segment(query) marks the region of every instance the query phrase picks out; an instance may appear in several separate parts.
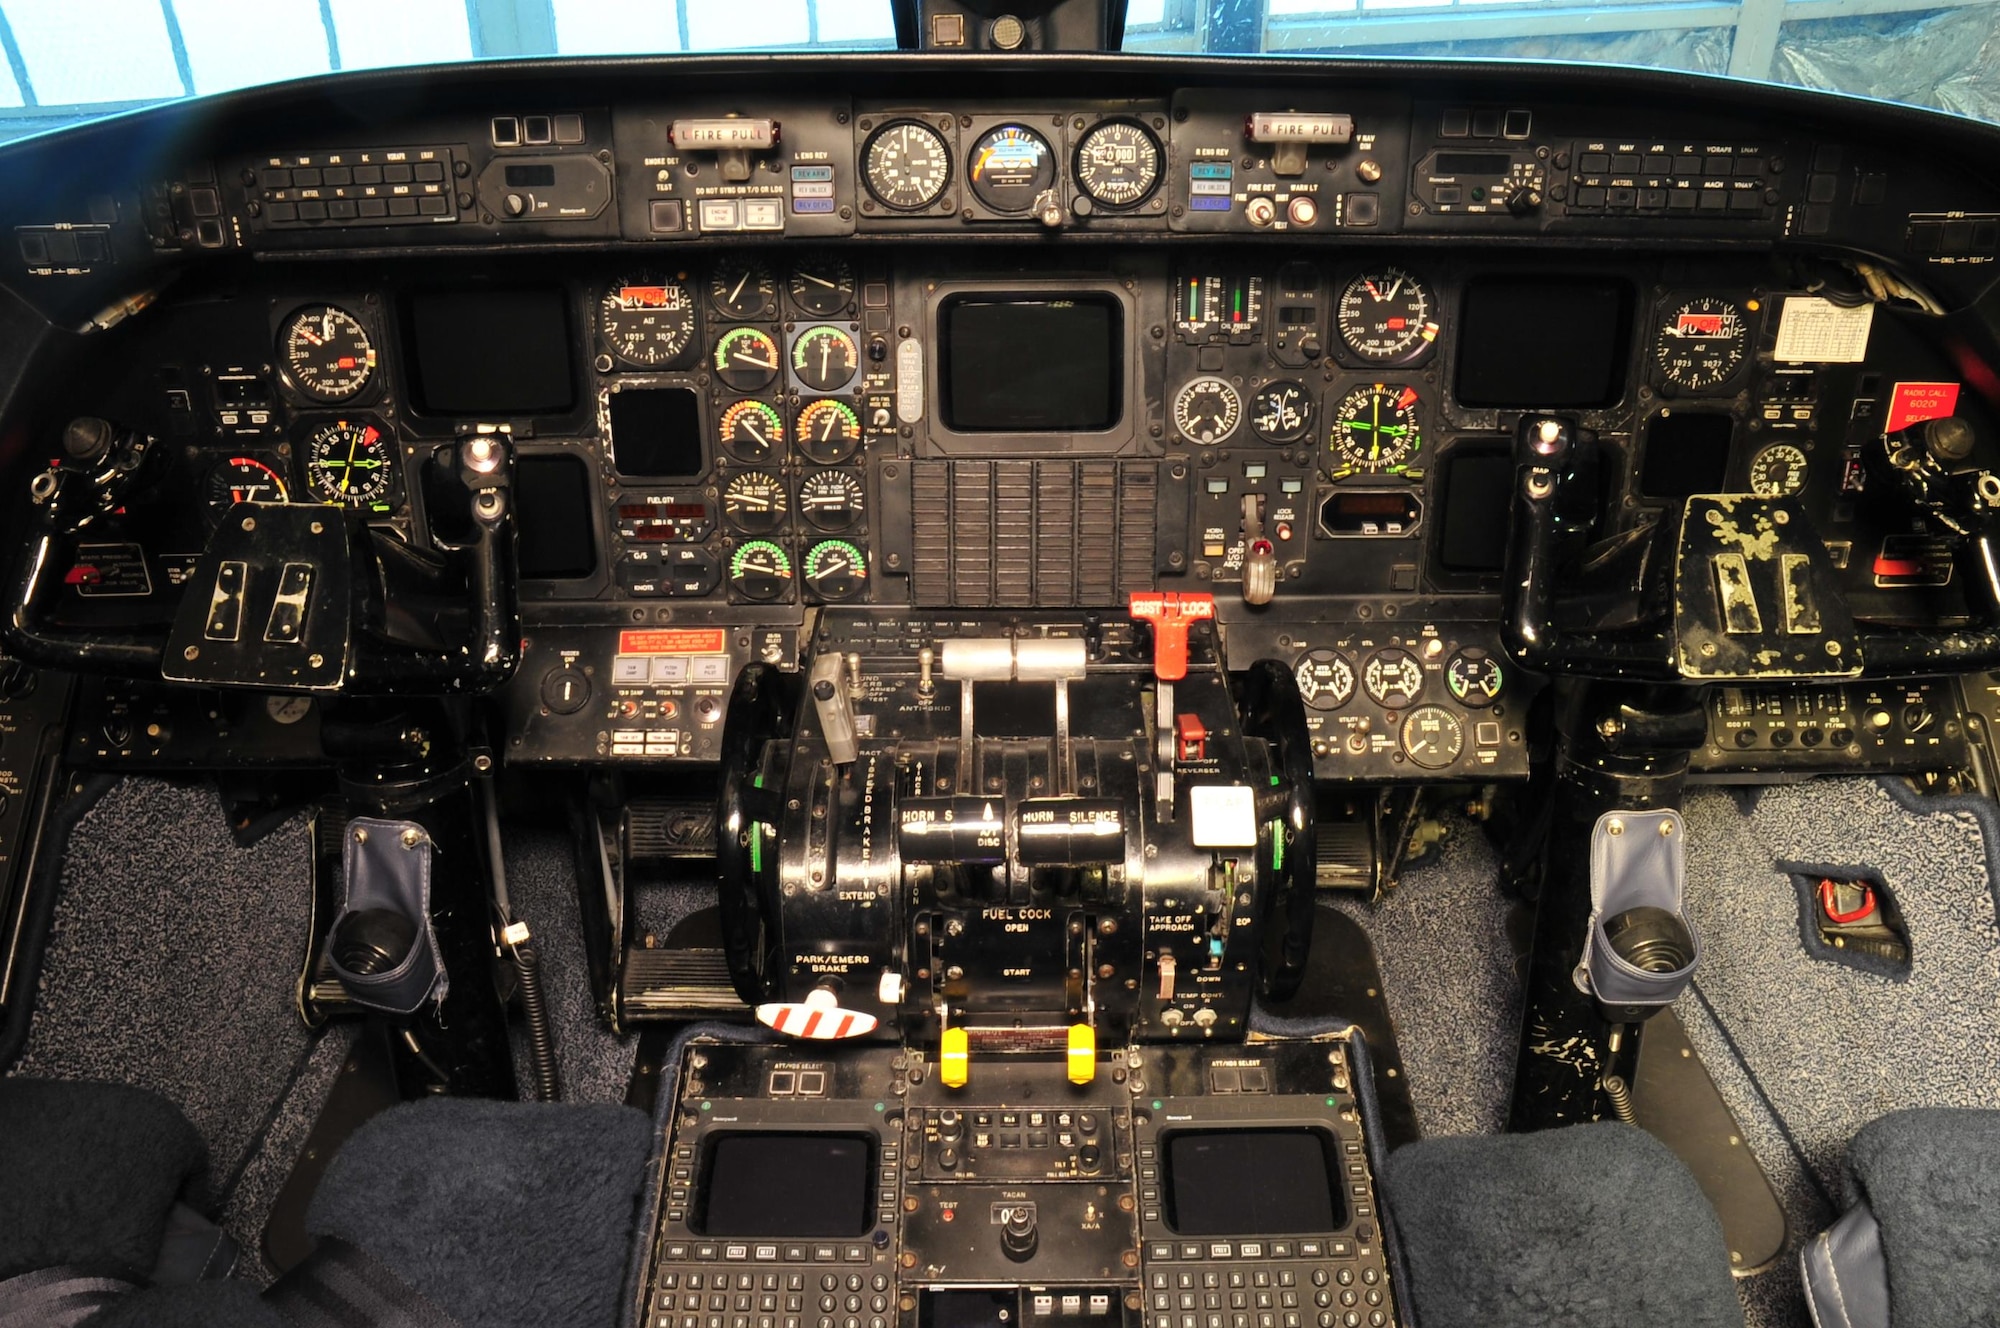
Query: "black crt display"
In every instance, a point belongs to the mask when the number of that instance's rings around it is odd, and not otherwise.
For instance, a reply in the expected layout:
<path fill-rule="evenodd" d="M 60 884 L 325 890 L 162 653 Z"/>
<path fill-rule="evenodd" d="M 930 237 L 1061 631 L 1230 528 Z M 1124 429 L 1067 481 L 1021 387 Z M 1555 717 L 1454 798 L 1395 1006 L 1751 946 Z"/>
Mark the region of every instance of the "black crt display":
<path fill-rule="evenodd" d="M 1166 1222 L 1178 1234 L 1194 1236 L 1258 1236 L 1328 1232 L 1345 1224 L 1344 1206 L 1332 1179 L 1335 1162 L 1332 1142 L 1323 1131 L 1301 1128 L 1186 1131 L 1167 1136 L 1162 1148 L 1166 1174 Z"/>
<path fill-rule="evenodd" d="M 1495 572 L 1504 569 L 1512 496 L 1513 458 L 1505 443 L 1492 446 L 1462 446 L 1450 452 L 1443 465 L 1442 499 L 1443 513 L 1438 548 L 1439 561 L 1444 567 L 1457 572 Z"/>
<path fill-rule="evenodd" d="M 528 580 L 572 579 L 593 574 L 597 561 L 592 519 L 592 489 L 588 467 L 580 457 L 564 455 L 529 455 L 516 458 L 514 488 L 517 518 L 519 575 Z"/>
<path fill-rule="evenodd" d="M 721 1237 L 830 1238 L 863 1236 L 873 1229 L 872 1141 L 864 1135 L 824 1133 L 769 1133 L 744 1131 L 713 1136 L 706 1149 L 700 1195 L 690 1226 L 703 1234 Z"/>
<path fill-rule="evenodd" d="M 1735 424 L 1730 414 L 1715 412 L 1672 411 L 1659 413 L 1647 423 L 1639 488 L 1646 497 L 1680 499 L 1694 495 L 1721 492 L 1726 487 L 1727 463 Z"/>
<path fill-rule="evenodd" d="M 414 403 L 422 413 L 485 416 L 560 413 L 573 406 L 572 341 L 565 297 L 559 289 L 434 292 L 414 295 L 407 301 L 405 322 L 410 350 L 408 367 Z"/>
<path fill-rule="evenodd" d="M 705 473 L 699 400 L 695 392 L 686 388 L 623 389 L 609 394 L 609 419 L 613 460 L 619 474 L 630 477 L 681 479 L 698 477 Z"/>
<path fill-rule="evenodd" d="M 946 302 L 940 311 L 942 414 L 946 427 L 959 432 L 1102 432 L 1119 421 L 1123 372 L 1122 308 L 1112 297 L 1087 295 L 1070 298 L 963 297 Z"/>
<path fill-rule="evenodd" d="M 1617 279 L 1546 277 L 1480 279 L 1465 290 L 1459 333 L 1456 397 L 1463 406 L 1532 409 L 1599 407 L 1617 404 L 1624 392 L 1633 303 L 1630 287 Z"/>

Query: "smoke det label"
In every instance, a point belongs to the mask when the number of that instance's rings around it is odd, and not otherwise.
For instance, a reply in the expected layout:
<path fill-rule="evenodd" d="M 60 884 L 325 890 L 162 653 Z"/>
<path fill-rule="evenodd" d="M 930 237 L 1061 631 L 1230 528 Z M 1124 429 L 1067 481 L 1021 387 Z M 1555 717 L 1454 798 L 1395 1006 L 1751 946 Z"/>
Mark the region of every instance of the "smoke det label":
<path fill-rule="evenodd" d="M 1885 432 L 1895 432 L 1924 421 L 1950 416 L 1954 413 L 1960 390 L 1959 383 L 1936 383 L 1912 382 L 1893 384 L 1890 407 L 1885 424 Z"/>

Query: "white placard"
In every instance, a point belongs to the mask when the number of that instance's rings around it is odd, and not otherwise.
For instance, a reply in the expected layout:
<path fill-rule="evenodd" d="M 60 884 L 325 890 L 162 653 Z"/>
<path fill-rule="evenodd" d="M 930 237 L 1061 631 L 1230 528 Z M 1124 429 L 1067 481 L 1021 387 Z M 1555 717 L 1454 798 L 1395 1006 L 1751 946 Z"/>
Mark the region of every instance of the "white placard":
<path fill-rule="evenodd" d="M 1874 306 L 1871 302 L 1847 307 L 1821 297 L 1791 297 L 1784 299 L 1774 358 L 1781 363 L 1859 363 L 1865 359 Z"/>

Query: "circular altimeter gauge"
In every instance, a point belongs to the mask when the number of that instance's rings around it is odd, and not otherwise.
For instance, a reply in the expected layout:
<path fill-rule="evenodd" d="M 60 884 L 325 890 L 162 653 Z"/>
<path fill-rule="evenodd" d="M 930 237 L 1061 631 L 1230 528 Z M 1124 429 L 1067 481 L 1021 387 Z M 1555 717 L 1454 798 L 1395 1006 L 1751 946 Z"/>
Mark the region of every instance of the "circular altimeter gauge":
<path fill-rule="evenodd" d="M 1343 342 L 1352 354 L 1373 364 L 1401 364 L 1416 360 L 1433 345 L 1439 333 L 1433 296 L 1420 280 L 1402 268 L 1389 267 L 1355 276 L 1343 290 L 1336 307 L 1336 327 Z"/>
<path fill-rule="evenodd" d="M 1752 492 L 1761 497 L 1787 497 L 1797 494 L 1804 488 L 1808 470 L 1808 460 L 1802 449 L 1791 444 L 1779 443 L 1767 446 L 1754 455 L 1749 465 L 1749 481 Z"/>
<path fill-rule="evenodd" d="M 315 427 L 305 440 L 307 487 L 315 499 L 327 503 L 358 507 L 376 504 L 387 498 L 392 478 L 392 443 L 375 425 L 362 421 L 341 420 Z"/>
<path fill-rule="evenodd" d="M 289 503 L 288 487 L 276 468 L 253 456 L 233 456 L 217 463 L 209 473 L 206 484 L 206 501 L 211 512 L 219 517 L 238 503 Z"/>
<path fill-rule="evenodd" d="M 1250 408 L 1250 424 L 1259 438 L 1274 445 L 1289 445 L 1306 437 L 1311 427 L 1311 397 L 1299 382 L 1286 380 L 1266 384 L 1254 394 Z"/>
<path fill-rule="evenodd" d="M 681 356 L 692 342 L 696 324 L 692 297 L 684 284 L 650 275 L 634 275 L 611 286 L 600 300 L 600 328 L 605 341 L 615 356 L 628 365 L 651 368 L 666 365 Z"/>
<path fill-rule="evenodd" d="M 713 356 L 713 367 L 718 377 L 734 391 L 746 393 L 761 391 L 775 381 L 780 365 L 780 352 L 773 338 L 761 329 L 746 326 L 731 329 L 718 340 Z"/>
<path fill-rule="evenodd" d="M 968 160 L 968 183 L 973 194 L 992 211 L 1011 214 L 1025 213 L 1034 208 L 1037 199 L 1054 185 L 1057 171 L 1055 153 L 1047 139 L 1033 129 L 1015 123 L 990 129 L 975 142 Z"/>
<path fill-rule="evenodd" d="M 288 379 L 300 393 L 316 401 L 331 403 L 352 400 L 369 385 L 377 365 L 377 352 L 359 319 L 334 305 L 320 305 L 298 310 L 285 321 L 279 338 L 282 359 Z"/>
<path fill-rule="evenodd" d="M 1699 297 L 1683 303 L 1671 313 L 1658 330 L 1656 359 L 1664 381 L 1693 392 L 1714 389 L 1730 379 L 1745 359 L 1749 334 L 1741 309 L 1731 301 L 1714 297 Z"/>
<path fill-rule="evenodd" d="M 930 125 L 914 120 L 898 120 L 881 127 L 868 140 L 863 153 L 863 179 L 867 190 L 881 204 L 897 211 L 913 211 L 927 208 L 938 202 L 951 179 L 951 151 L 945 137 Z"/>
<path fill-rule="evenodd" d="M 1151 195 L 1160 177 L 1161 151 L 1157 139 L 1137 121 L 1113 120 L 1099 124 L 1084 135 L 1076 150 L 1073 170 L 1078 187 L 1097 205 L 1116 211 L 1136 207 Z"/>
<path fill-rule="evenodd" d="M 1334 474 L 1396 474 L 1407 468 L 1419 452 L 1422 441 L 1417 410 L 1419 398 L 1414 388 L 1404 385 L 1371 384 L 1354 388 L 1341 399 L 1330 425 L 1329 444 Z"/>
<path fill-rule="evenodd" d="M 1203 444 L 1222 443 L 1233 435 L 1241 423 L 1243 413 L 1241 396 L 1233 385 L 1219 376 L 1208 375 L 1192 379 L 1181 387 L 1173 401 L 1172 416 L 1175 427 L 1187 441 Z"/>

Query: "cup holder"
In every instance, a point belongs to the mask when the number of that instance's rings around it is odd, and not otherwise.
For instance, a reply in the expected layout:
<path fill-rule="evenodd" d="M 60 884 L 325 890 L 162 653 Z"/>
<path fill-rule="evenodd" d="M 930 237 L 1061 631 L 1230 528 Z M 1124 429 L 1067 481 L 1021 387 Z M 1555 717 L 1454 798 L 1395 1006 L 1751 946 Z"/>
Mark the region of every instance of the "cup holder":
<path fill-rule="evenodd" d="M 1638 907 L 1620 913 L 1606 921 L 1603 928 L 1605 938 L 1618 958 L 1636 970 L 1653 975 L 1673 974 L 1692 965 L 1695 949 L 1693 934 L 1681 916 L 1662 908 Z"/>
<path fill-rule="evenodd" d="M 1576 985 L 1592 994 L 1608 1022 L 1627 1023 L 1642 1021 L 1679 997 L 1691 980 L 1700 956 L 1699 941 L 1683 910 L 1685 827 L 1678 813 L 1664 810 L 1611 813 L 1601 819 L 1593 835 L 1591 870 L 1592 914 Z"/>

